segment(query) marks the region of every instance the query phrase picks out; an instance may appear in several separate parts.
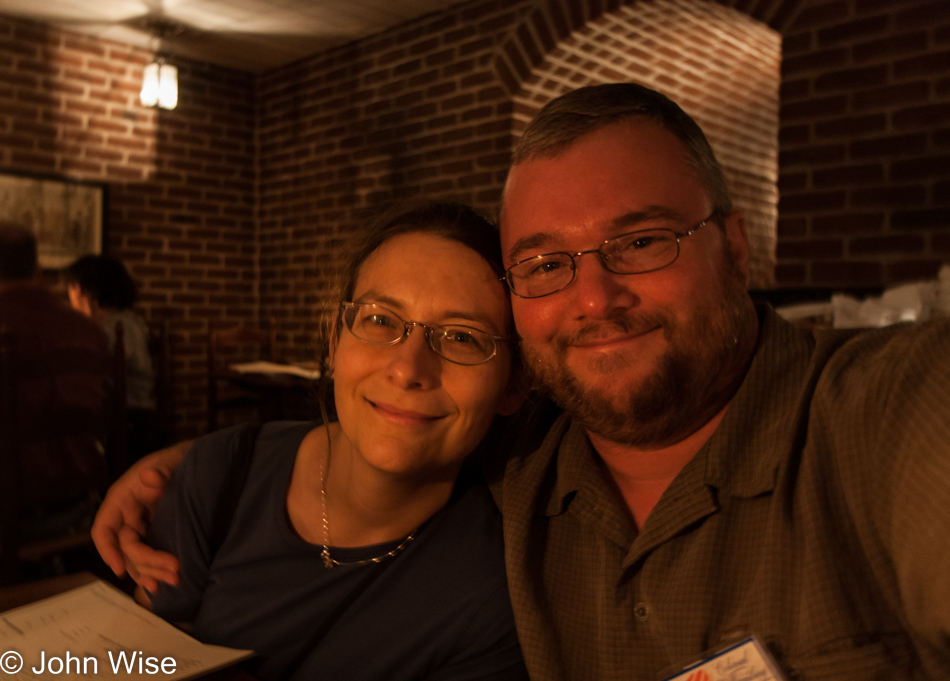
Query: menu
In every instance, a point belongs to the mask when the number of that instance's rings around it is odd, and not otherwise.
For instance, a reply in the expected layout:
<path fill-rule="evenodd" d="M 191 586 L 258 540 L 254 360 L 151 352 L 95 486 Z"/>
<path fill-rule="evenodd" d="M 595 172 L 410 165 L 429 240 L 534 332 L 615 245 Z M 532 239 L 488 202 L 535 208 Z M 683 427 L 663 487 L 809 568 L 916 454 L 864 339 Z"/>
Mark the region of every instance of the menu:
<path fill-rule="evenodd" d="M 254 652 L 203 644 L 139 605 L 130 597 L 104 581 L 98 580 L 91 583 L 43 600 L 0 613 L 0 671 L 10 680 L 24 681 L 38 679 L 188 679 L 228 666 L 251 656 Z"/>

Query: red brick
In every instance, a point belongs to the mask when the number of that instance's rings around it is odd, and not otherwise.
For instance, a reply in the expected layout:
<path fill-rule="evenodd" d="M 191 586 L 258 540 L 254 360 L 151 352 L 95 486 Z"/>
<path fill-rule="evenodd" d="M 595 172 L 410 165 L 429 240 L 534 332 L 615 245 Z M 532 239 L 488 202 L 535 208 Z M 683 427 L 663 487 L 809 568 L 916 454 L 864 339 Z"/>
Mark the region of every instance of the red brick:
<path fill-rule="evenodd" d="M 927 35 L 923 30 L 899 35 L 890 35 L 886 37 L 857 44 L 852 47 L 852 56 L 855 62 L 860 63 L 870 61 L 880 61 L 900 56 L 906 56 L 912 54 L 918 54 L 924 50 L 927 43 Z"/>
<path fill-rule="evenodd" d="M 779 166 L 783 168 L 795 167 L 800 165 L 811 166 L 820 164 L 825 165 L 833 163 L 839 163 L 845 159 L 846 149 L 845 144 L 827 144 L 823 145 L 815 145 L 779 151 Z"/>
<path fill-rule="evenodd" d="M 779 210 L 790 213 L 803 212 L 808 212 L 844 208 L 846 196 L 845 191 L 813 191 L 808 193 L 798 194 L 789 194 L 781 197 L 779 203 Z"/>
<path fill-rule="evenodd" d="M 880 164 L 866 164 L 854 166 L 842 166 L 818 170 L 812 173 L 813 183 L 816 188 L 827 188 L 859 185 L 878 184 L 884 181 L 884 167 Z"/>
<path fill-rule="evenodd" d="M 887 282 L 894 283 L 927 280 L 935 279 L 943 264 L 940 259 L 927 258 L 886 263 Z"/>
<path fill-rule="evenodd" d="M 866 234 L 878 232 L 883 229 L 885 221 L 885 214 L 881 212 L 873 213 L 860 213 L 847 212 L 830 215 L 823 215 L 812 217 L 812 234 L 817 235 L 846 234 Z"/>
<path fill-rule="evenodd" d="M 950 61 L 950 50 L 933 51 L 925 55 L 906 59 L 895 62 L 893 66 L 893 73 L 896 78 L 907 78 L 916 76 L 946 73 L 947 65 Z"/>
<path fill-rule="evenodd" d="M 894 113 L 891 118 L 895 130 L 930 128 L 936 127 L 950 118 L 950 103 L 942 103 L 903 109 Z"/>
<path fill-rule="evenodd" d="M 839 261 L 837 262 L 821 262 L 812 264 L 810 268 L 811 274 L 811 283 L 818 285 L 843 285 L 848 286 L 875 285 L 882 281 L 883 271 L 882 264 L 874 262 L 859 262 Z"/>
<path fill-rule="evenodd" d="M 936 208 L 932 209 L 903 210 L 892 213 L 891 218 L 891 228 L 896 229 L 918 229 L 947 228 L 950 224 L 950 208 Z"/>
<path fill-rule="evenodd" d="M 898 182 L 916 180 L 924 180 L 937 177 L 950 177 L 950 155 L 927 155 L 904 161 L 898 161 L 892 162 L 889 177 L 892 182 Z"/>
<path fill-rule="evenodd" d="M 830 96 L 826 97 L 817 97 L 810 100 L 782 105 L 780 111 L 780 117 L 784 122 L 795 121 L 840 115 L 847 111 L 848 98 L 844 96 Z"/>
<path fill-rule="evenodd" d="M 891 85 L 858 92 L 852 95 L 853 109 L 858 112 L 885 109 L 889 109 L 895 106 L 905 106 L 910 103 L 919 102 L 926 102 L 928 98 L 930 87 L 929 83 L 924 80 L 896 85 Z"/>
<path fill-rule="evenodd" d="M 801 55 L 783 59 L 781 69 L 783 79 L 793 75 L 800 75 L 807 72 L 822 71 L 831 68 L 846 66 L 848 59 L 848 50 L 844 48 L 829 49 L 812 51 Z"/>
<path fill-rule="evenodd" d="M 887 128 L 887 115 L 883 114 L 856 116 L 850 116 L 834 120 L 815 122 L 814 127 L 816 138 L 851 138 L 869 133 L 877 133 L 884 132 Z"/>
<path fill-rule="evenodd" d="M 848 90 L 868 87 L 886 82 L 888 73 L 888 65 L 876 65 L 865 67 L 848 69 L 828 72 L 816 78 L 814 82 L 815 91 L 819 93 L 823 92 Z"/>
<path fill-rule="evenodd" d="M 849 13 L 848 3 L 843 1 L 834 1 L 812 6 L 807 6 L 799 12 L 790 30 L 799 30 L 832 24 L 847 18 Z"/>
<path fill-rule="evenodd" d="M 854 20 L 819 30 L 817 33 L 819 46 L 823 47 L 838 44 L 845 42 L 852 43 L 857 39 L 870 36 L 877 36 L 883 34 L 889 27 L 889 18 L 885 16 L 874 16 Z"/>
<path fill-rule="evenodd" d="M 851 205 L 856 208 L 881 206 L 890 207 L 920 205 L 926 200 L 927 193 L 925 188 L 918 185 L 884 185 L 880 186 L 856 189 L 851 192 Z"/>
<path fill-rule="evenodd" d="M 863 158 L 889 156 L 900 157 L 898 156 L 918 155 L 926 149 L 927 141 L 925 134 L 914 134 L 910 135 L 897 135 L 852 142 L 850 146 L 850 152 L 853 158 Z"/>
<path fill-rule="evenodd" d="M 900 253 L 917 253 L 923 251 L 924 245 L 924 237 L 917 235 L 895 235 L 893 236 L 886 236 L 855 238 L 849 241 L 848 250 L 849 255 L 866 255 Z"/>
<path fill-rule="evenodd" d="M 843 246 L 841 241 L 837 239 L 823 239 L 819 240 L 789 241 L 785 240 L 779 242 L 777 246 L 777 257 L 782 260 L 787 259 L 824 260 L 830 258 L 840 258 L 843 252 Z"/>

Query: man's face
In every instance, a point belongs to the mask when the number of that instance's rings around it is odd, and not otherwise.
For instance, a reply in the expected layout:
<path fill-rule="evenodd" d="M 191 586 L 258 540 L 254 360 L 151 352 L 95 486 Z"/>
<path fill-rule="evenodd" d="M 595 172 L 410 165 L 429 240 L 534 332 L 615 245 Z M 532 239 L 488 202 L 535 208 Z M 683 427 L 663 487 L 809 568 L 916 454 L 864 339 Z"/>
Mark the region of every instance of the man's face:
<path fill-rule="evenodd" d="M 681 241 L 678 260 L 666 268 L 648 274 L 622 275 L 606 272 L 594 254 L 579 257 L 574 282 L 564 290 L 534 300 L 511 296 L 515 320 L 528 365 L 557 401 L 583 423 L 589 431 L 614 442 L 647 448 L 675 443 L 696 430 L 728 402 L 746 368 L 755 326 L 755 313 L 745 289 L 747 273 L 747 245 L 741 217 L 736 213 L 726 219 L 726 232 L 712 221 Z M 635 120 L 616 123 L 586 135 L 554 157 L 533 160 L 511 168 L 501 218 L 502 244 L 507 266 L 538 254 L 562 251 L 573 253 L 596 248 L 602 241 L 640 229 L 668 228 L 680 233 L 690 231 L 713 212 L 710 197 L 691 166 L 683 145 L 670 133 L 650 121 Z"/>

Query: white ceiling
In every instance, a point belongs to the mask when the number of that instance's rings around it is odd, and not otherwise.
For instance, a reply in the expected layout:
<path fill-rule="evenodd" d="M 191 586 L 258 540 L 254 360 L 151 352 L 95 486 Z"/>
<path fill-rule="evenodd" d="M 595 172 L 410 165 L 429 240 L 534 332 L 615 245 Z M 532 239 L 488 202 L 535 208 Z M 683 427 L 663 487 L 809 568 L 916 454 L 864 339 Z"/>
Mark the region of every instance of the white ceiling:
<path fill-rule="evenodd" d="M 0 0 L 0 14 L 13 15 L 144 47 L 157 47 L 145 26 L 150 18 L 160 17 L 185 27 L 181 34 L 162 41 L 161 48 L 171 53 L 247 71 L 258 72 L 302 58 L 354 40 L 375 34 L 412 19 L 458 4 L 460 0 Z"/>

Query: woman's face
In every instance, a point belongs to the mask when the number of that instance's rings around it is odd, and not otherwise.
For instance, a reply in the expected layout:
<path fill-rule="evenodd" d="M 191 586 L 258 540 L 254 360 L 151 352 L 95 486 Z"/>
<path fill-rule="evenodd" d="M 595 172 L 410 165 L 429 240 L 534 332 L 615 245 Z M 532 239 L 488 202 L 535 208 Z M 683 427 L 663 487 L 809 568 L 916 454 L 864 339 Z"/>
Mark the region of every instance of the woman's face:
<path fill-rule="evenodd" d="M 520 404 L 520 396 L 511 389 L 511 353 L 507 344 L 499 342 L 496 356 L 481 365 L 463 366 L 447 361 L 428 348 L 423 327 L 414 327 L 408 337 L 396 345 L 370 345 L 356 338 L 345 326 L 340 329 L 332 360 L 336 406 L 342 430 L 359 455 L 373 467 L 392 473 L 424 476 L 453 474 L 483 436 L 496 413 L 512 413 Z M 394 236 L 366 259 L 360 268 L 353 293 L 352 302 L 378 304 L 396 313 L 401 319 L 430 325 L 459 324 L 474 327 L 496 336 L 507 336 L 512 332 L 507 292 L 489 265 L 476 252 L 457 242 L 421 232 Z"/>

